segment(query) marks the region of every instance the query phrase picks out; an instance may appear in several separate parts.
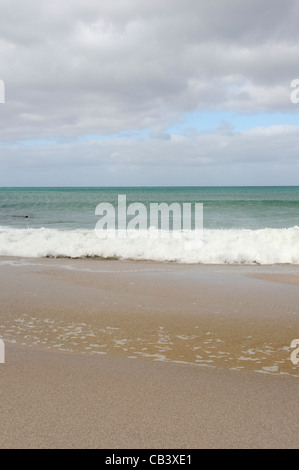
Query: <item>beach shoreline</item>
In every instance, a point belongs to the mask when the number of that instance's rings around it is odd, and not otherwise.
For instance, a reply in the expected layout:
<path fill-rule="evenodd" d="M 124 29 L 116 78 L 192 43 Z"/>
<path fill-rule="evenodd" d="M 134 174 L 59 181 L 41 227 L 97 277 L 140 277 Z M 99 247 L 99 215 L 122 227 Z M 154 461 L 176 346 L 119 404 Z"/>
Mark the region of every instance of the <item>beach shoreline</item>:
<path fill-rule="evenodd" d="M 0 435 L 0 448 L 25 447 L 170 448 L 249 448 L 298 447 L 297 405 L 299 368 L 290 361 L 292 339 L 299 337 L 299 265 L 249 266 L 209 265 L 70 259 L 0 257 L 1 302 L 0 307 L 0 337 L 5 341 L 6 363 L 0 364 L 1 382 L 0 419 L 3 424 Z"/>

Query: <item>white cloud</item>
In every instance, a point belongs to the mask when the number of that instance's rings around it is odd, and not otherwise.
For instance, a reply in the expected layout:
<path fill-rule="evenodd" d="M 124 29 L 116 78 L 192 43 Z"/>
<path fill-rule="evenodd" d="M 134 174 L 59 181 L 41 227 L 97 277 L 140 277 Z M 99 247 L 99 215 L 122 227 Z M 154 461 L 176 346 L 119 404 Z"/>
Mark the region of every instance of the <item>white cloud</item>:
<path fill-rule="evenodd" d="M 197 177 L 200 184 L 213 184 L 216 175 L 221 183 L 221 175 L 226 174 L 227 184 L 238 184 L 237 176 L 245 182 L 247 175 L 244 168 L 254 171 L 251 178 L 267 174 L 267 184 L 279 184 L 281 166 L 292 166 L 298 168 L 299 126 L 273 126 L 269 128 L 256 128 L 240 132 L 234 131 L 224 123 L 222 127 L 209 132 L 203 132 L 193 136 L 172 135 L 170 139 L 148 137 L 141 139 L 128 138 L 96 140 L 76 143 L 68 142 L 52 145 L 37 145 L 29 146 L 11 145 L 3 146 L 0 161 L 3 171 L 0 179 L 0 183 L 12 184 L 14 177 L 28 185 L 32 179 L 32 168 L 42 179 L 39 184 L 45 185 L 47 181 L 53 185 L 60 180 L 61 174 L 68 174 L 69 181 L 77 185 L 101 185 L 112 184 L 116 185 L 125 184 L 134 174 L 137 179 L 134 184 L 155 184 L 156 179 L 172 175 L 175 184 L 180 184 L 180 176 L 185 175 L 187 185 L 187 174 L 194 185 Z M 9 177 L 9 171 L 13 164 L 14 174 Z M 254 178 L 247 184 L 255 184 Z"/>
<path fill-rule="evenodd" d="M 169 135 L 166 129 L 178 121 L 183 114 L 197 110 L 232 110 L 240 113 L 273 112 L 281 111 L 296 112 L 290 100 L 290 81 L 298 75 L 299 33 L 297 22 L 299 7 L 297 0 L 253 0 L 246 2 L 235 0 L 212 0 L 208 2 L 196 0 L 118 0 L 110 1 L 84 0 L 41 2 L 37 0 L 2 0 L 0 6 L 0 74 L 6 85 L 6 104 L 0 107 L 1 141 L 5 144 L 0 147 L 0 161 L 3 167 L 49 168 L 73 166 L 77 167 L 102 165 L 116 169 L 121 164 L 135 167 L 170 165 L 185 166 L 207 164 L 218 165 L 221 159 L 225 162 L 263 161 L 272 151 L 274 137 L 277 147 L 272 158 L 277 159 L 296 139 L 296 135 L 289 135 L 283 127 L 283 134 L 268 135 L 266 130 L 254 131 L 251 142 L 247 133 L 239 134 L 225 127 L 209 134 L 183 138 Z M 150 138 L 144 140 L 132 139 L 78 143 L 76 138 L 86 134 L 111 134 L 132 129 L 150 129 Z M 24 147 L 14 145 L 16 141 L 40 138 L 68 139 L 56 146 Z M 291 149 L 288 158 L 291 163 L 296 159 Z"/>

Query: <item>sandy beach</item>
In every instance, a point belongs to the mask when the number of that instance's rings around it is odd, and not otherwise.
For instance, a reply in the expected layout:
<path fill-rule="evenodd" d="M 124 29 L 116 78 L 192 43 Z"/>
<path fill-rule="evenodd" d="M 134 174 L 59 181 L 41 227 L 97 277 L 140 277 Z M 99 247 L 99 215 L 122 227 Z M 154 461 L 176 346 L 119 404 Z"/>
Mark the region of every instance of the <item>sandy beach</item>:
<path fill-rule="evenodd" d="M 0 419 L 0 448 L 7 448 L 187 448 L 298 448 L 298 365 L 291 364 L 291 340 L 299 337 L 299 267 L 287 265 L 259 266 L 184 265 L 165 263 L 91 260 L 2 258 L 0 262 L 0 337 L 5 341 L 6 363 L 0 365 L 1 382 Z"/>
<path fill-rule="evenodd" d="M 299 449 L 299 106 L 299 1 L 175 0 L 56 1 L 0 1 L 0 331 L 0 449 L 100 449 L 98 465 L 127 465 L 142 468 L 148 465 L 203 465 L 201 449 Z M 140 457 L 144 454 L 171 458 L 152 461 Z"/>

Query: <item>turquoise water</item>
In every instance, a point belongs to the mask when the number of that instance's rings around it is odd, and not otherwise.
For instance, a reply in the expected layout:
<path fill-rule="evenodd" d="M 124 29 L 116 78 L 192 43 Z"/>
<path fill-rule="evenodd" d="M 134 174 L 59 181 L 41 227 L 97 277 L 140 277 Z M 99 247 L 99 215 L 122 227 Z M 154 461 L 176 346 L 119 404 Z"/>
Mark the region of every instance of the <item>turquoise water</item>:
<path fill-rule="evenodd" d="M 69 257 L 73 258 L 90 257 L 163 261 L 171 261 L 185 263 L 271 264 L 278 263 L 299 264 L 299 187 L 177 187 L 121 188 L 0 188 L 0 256 L 41 257 Z M 185 230 L 180 240 L 170 236 L 166 239 L 154 239 L 148 230 L 138 231 L 138 239 L 114 237 L 108 230 L 102 230 L 100 239 L 94 228 L 100 217 L 94 213 L 97 205 L 104 202 L 110 203 L 117 209 L 118 195 L 127 195 L 127 206 L 134 202 L 142 202 L 146 207 L 149 214 L 150 203 L 203 203 L 203 236 L 190 244 L 195 232 Z"/>
<path fill-rule="evenodd" d="M 219 229 L 242 228 L 251 229 L 274 228 L 287 228 L 299 225 L 299 187 L 177 187 L 125 188 L 0 188 L 0 226 L 20 228 L 53 228 L 61 230 L 70 229 L 93 229 L 98 218 L 95 214 L 95 207 L 102 202 L 109 202 L 117 206 L 117 196 L 124 193 L 127 197 L 127 203 L 142 202 L 148 207 L 151 202 L 164 202 L 168 203 L 177 202 L 201 202 L 204 206 L 204 227 L 208 229 Z"/>

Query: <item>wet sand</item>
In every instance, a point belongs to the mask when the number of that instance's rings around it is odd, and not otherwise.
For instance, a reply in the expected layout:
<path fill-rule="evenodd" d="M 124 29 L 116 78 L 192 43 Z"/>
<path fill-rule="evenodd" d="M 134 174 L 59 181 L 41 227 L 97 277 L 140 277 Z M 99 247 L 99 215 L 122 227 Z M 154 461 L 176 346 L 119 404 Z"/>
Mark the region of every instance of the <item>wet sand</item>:
<path fill-rule="evenodd" d="M 33 447 L 169 448 L 235 448 L 298 447 L 298 367 L 290 361 L 291 341 L 299 336 L 299 294 L 298 290 L 299 266 L 208 266 L 88 260 L 0 258 L 0 337 L 4 338 L 6 349 L 6 363 L 1 365 L 0 448 Z"/>
<path fill-rule="evenodd" d="M 281 377 L 236 371 L 201 369 L 189 366 L 148 361 L 134 361 L 122 358 L 99 358 L 40 351 L 8 345 L 6 365 L 1 365 L 1 417 L 0 448 L 102 448 L 106 449 L 145 448 L 286 448 L 298 448 L 298 380 L 293 377 Z"/>

